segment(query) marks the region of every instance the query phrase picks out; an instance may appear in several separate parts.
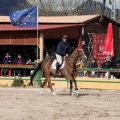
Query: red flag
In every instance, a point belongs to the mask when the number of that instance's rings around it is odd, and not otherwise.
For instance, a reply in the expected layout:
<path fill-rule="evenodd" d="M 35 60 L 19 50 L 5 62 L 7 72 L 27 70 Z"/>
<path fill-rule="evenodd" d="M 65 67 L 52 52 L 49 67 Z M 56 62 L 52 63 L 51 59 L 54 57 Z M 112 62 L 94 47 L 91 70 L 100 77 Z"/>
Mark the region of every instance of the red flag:
<path fill-rule="evenodd" d="M 114 52 L 113 39 L 113 34 L 112 23 L 109 23 L 108 28 L 106 40 L 104 47 L 104 51 L 103 54 L 110 56 L 114 56 Z"/>
<path fill-rule="evenodd" d="M 82 48 L 81 42 L 81 38 L 79 39 L 78 40 L 78 50 L 81 50 Z"/>

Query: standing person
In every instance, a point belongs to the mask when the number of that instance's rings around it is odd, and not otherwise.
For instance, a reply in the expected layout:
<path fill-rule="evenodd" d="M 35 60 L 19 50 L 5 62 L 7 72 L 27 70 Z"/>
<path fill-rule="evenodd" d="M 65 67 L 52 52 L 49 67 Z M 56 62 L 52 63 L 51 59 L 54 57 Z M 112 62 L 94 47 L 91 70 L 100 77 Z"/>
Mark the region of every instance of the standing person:
<path fill-rule="evenodd" d="M 14 59 L 14 64 L 19 64 L 17 65 L 25 64 L 25 62 L 24 58 L 22 58 L 21 54 L 17 54 L 19 55 Z M 21 74 L 21 71 L 23 71 L 19 68 L 20 69 L 16 69 L 17 73 L 17 74 L 20 78 Z"/>
<path fill-rule="evenodd" d="M 13 62 L 13 60 L 11 56 L 10 57 L 9 53 L 6 53 L 6 54 L 3 60 L 3 64 L 9 64 Z M 3 76 L 5 76 L 7 74 L 8 70 L 9 69 L 5 68 L 1 70 L 3 70 Z"/>
<path fill-rule="evenodd" d="M 63 60 L 63 57 L 66 57 L 64 56 L 68 57 L 70 52 L 71 52 L 71 48 L 69 43 L 67 41 L 67 35 L 63 35 L 62 38 L 62 40 L 58 43 L 56 51 L 56 57 L 57 61 L 56 66 L 55 77 L 59 76 L 58 75 L 59 69 L 62 64 Z"/>

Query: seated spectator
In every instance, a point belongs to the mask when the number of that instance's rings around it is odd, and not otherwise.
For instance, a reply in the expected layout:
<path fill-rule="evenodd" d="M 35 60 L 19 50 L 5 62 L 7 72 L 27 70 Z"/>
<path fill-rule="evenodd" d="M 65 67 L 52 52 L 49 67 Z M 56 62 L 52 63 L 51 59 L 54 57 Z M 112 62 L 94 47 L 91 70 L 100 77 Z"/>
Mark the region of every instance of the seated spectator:
<path fill-rule="evenodd" d="M 45 57 L 45 59 L 49 59 L 50 57 L 48 52 L 46 52 Z"/>
<path fill-rule="evenodd" d="M 14 60 L 14 64 L 19 64 L 17 65 L 25 64 L 25 62 L 24 58 L 21 57 L 21 54 L 18 54 L 18 58 L 17 56 Z M 21 70 L 20 68 L 15 70 L 16 71 L 18 76 L 21 77 L 22 68 Z"/>
<path fill-rule="evenodd" d="M 115 78 L 119 79 L 120 77 L 120 73 L 119 72 L 115 72 L 114 71 L 113 76 L 115 76 Z M 120 69 L 120 58 L 119 58 L 116 60 L 117 64 L 116 69 Z"/>
<path fill-rule="evenodd" d="M 105 62 L 101 64 L 101 68 L 112 68 L 113 66 L 112 61 L 111 63 L 111 58 L 112 57 L 108 56 L 107 55 L 106 60 Z M 106 73 L 107 77 L 109 75 L 105 72 L 98 72 L 98 77 L 101 75 L 99 74 Z"/>
<path fill-rule="evenodd" d="M 96 59 L 92 59 L 91 64 L 91 68 L 98 68 L 98 65 Z M 92 71 L 91 74 L 92 77 L 97 76 L 98 76 L 98 72 L 96 72 Z"/>
<path fill-rule="evenodd" d="M 29 58 L 29 54 L 27 53 L 25 53 L 24 58 L 25 61 L 27 61 L 31 58 Z"/>
<path fill-rule="evenodd" d="M 6 53 L 6 55 L 3 60 L 3 64 L 9 64 L 13 62 L 13 60 L 11 56 L 10 57 L 9 53 Z M 8 69 L 6 68 L 1 69 L 3 70 L 3 76 L 6 76 L 7 72 L 8 74 Z"/>
<path fill-rule="evenodd" d="M 111 59 L 111 57 L 107 56 L 106 59 L 106 61 L 105 62 L 101 64 L 101 68 L 112 68 L 113 64 L 112 66 Z"/>
<path fill-rule="evenodd" d="M 84 76 L 87 77 L 93 77 L 91 75 L 91 71 L 84 71 Z M 87 66 L 89 68 L 91 68 L 92 63 L 92 59 L 91 57 L 88 61 Z"/>
<path fill-rule="evenodd" d="M 27 60 L 26 64 L 30 64 L 31 63 L 31 59 L 27 59 Z"/>

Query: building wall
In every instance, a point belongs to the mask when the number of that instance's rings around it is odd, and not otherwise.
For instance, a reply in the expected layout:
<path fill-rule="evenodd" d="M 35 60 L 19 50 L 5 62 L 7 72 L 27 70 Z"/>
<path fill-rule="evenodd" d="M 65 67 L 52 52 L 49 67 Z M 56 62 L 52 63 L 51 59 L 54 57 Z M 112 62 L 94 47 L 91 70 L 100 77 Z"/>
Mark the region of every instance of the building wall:
<path fill-rule="evenodd" d="M 68 39 L 78 39 L 80 34 L 79 32 L 81 31 L 80 28 L 75 28 L 77 29 L 73 28 L 75 29 L 69 28 L 64 29 L 52 30 L 48 32 L 48 31 L 43 32 L 45 38 L 50 38 L 57 39 L 61 39 L 63 34 L 66 34 L 68 37 Z"/>
<path fill-rule="evenodd" d="M 106 24 L 107 25 L 103 25 L 96 23 L 98 24 L 94 23 L 91 23 L 93 24 L 89 24 L 85 26 L 85 33 L 82 37 L 83 40 L 86 40 L 87 44 L 89 42 L 89 38 L 88 33 L 102 33 L 107 34 L 107 29 L 108 25 Z M 115 25 L 113 25 L 113 37 L 114 43 L 115 57 L 118 57 L 116 58 L 120 57 L 120 51 L 119 53 L 120 48 L 119 50 L 120 46 L 120 37 L 119 33 L 120 35 L 119 31 L 119 27 Z M 85 53 L 88 54 L 88 53 L 89 52 Z"/>
<path fill-rule="evenodd" d="M 36 40 L 37 36 L 37 31 L 0 31 L 0 45 L 36 45 L 37 43 L 37 38 Z"/>

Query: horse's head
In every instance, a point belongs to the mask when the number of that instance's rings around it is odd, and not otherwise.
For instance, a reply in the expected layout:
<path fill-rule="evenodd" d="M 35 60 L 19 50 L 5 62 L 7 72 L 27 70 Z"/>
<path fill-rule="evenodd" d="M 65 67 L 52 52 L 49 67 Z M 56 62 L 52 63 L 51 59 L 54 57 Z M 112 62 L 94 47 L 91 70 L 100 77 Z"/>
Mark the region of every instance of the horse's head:
<path fill-rule="evenodd" d="M 87 65 L 87 58 L 83 50 L 81 49 L 77 49 L 78 53 L 78 56 L 85 65 L 86 67 Z"/>

